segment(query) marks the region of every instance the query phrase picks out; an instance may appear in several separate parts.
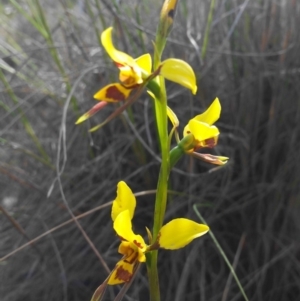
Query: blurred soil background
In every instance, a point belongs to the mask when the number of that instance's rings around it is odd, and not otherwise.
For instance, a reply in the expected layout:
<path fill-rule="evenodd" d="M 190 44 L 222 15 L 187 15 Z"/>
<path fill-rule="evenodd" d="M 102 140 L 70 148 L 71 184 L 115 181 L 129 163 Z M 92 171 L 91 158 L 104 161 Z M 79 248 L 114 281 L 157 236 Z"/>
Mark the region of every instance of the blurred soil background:
<path fill-rule="evenodd" d="M 117 253 L 119 242 L 112 228 L 109 202 L 115 198 L 117 181 L 124 180 L 136 192 L 145 192 L 137 200 L 137 211 L 134 221 L 136 231 L 145 235 L 145 225 L 150 229 L 153 205 L 159 165 L 159 156 L 151 101 L 146 93 L 126 112 L 95 133 L 89 133 L 88 129 L 104 120 L 118 105 L 110 105 L 81 125 L 75 126 L 76 119 L 95 104 L 93 94 L 103 86 L 118 79 L 118 71 L 101 46 L 99 35 L 107 27 L 114 26 L 113 36 L 116 46 L 134 57 L 153 50 L 153 42 L 162 1 L 44 0 L 13 1 L 1 0 L 0 7 L 0 256 L 0 301 L 66 301 L 89 300 L 97 286 L 107 277 L 106 264 L 111 270 L 121 255 Z M 180 0 L 174 26 L 164 56 L 183 59 L 193 66 L 198 80 L 198 92 L 196 96 L 176 84 L 167 83 L 170 107 L 179 115 L 181 131 L 190 118 L 206 109 L 217 96 L 222 103 L 222 116 L 217 124 L 221 132 L 219 143 L 212 153 L 230 157 L 228 164 L 219 169 L 187 156 L 181 159 L 171 174 L 170 194 L 166 222 L 175 217 L 187 217 L 199 221 L 192 206 L 197 205 L 234 267 L 245 291 L 251 301 L 278 301 L 299 300 L 300 292 L 300 68 L 300 2 L 296 0 L 215 0 Z M 207 235 L 183 249 L 175 251 L 159 251 L 159 265 L 162 301 L 185 301 L 244 300 L 213 240 Z M 128 292 L 126 300 L 148 300 L 148 292 L 145 267 L 143 267 Z M 81 229 L 72 221 L 9 256 L 12 251 L 49 230 L 71 219 L 69 208 L 76 217 L 92 209 L 99 209 L 79 219 Z M 120 287 L 108 289 L 107 300 L 113 300 Z M 95 252 L 86 237 L 94 244 Z"/>

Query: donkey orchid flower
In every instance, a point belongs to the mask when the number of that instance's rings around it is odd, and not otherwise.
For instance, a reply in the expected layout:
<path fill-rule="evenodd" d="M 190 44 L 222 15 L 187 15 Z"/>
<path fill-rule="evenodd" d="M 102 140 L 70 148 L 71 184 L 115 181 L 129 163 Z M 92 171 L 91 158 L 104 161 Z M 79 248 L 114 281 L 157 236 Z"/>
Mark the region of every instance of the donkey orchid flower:
<path fill-rule="evenodd" d="M 207 110 L 191 119 L 185 127 L 183 133 L 183 139 L 179 141 L 178 133 L 176 137 L 178 143 L 185 153 L 190 154 L 195 157 L 203 160 L 209 163 L 218 165 L 222 165 L 226 164 L 229 158 L 222 156 L 216 156 L 209 154 L 205 154 L 194 152 L 201 148 L 210 148 L 215 147 L 218 141 L 219 131 L 217 127 L 213 125 L 220 117 L 221 110 L 221 106 L 218 98 L 216 98 Z M 175 129 L 179 126 L 179 122 L 177 117 L 175 113 L 168 107 L 168 116 Z"/>
<path fill-rule="evenodd" d="M 194 95 L 197 91 L 196 78 L 193 70 L 189 64 L 182 60 L 170 58 L 162 62 L 158 68 L 158 69 L 151 73 L 152 65 L 152 60 L 149 53 L 143 55 L 135 59 L 129 55 L 115 48 L 112 42 L 112 32 L 113 28 L 109 27 L 101 33 L 101 41 L 104 48 L 110 57 L 114 62 L 120 71 L 119 76 L 120 83 L 113 83 L 106 86 L 99 90 L 94 96 L 95 99 L 106 104 L 100 105 L 96 105 L 90 110 L 80 117 L 76 122 L 76 125 L 88 119 L 104 107 L 107 103 L 124 101 L 127 100 L 132 90 L 136 88 L 142 84 L 146 84 L 151 90 L 150 79 L 158 75 L 161 75 L 167 79 L 177 83 L 191 90 Z"/>
<path fill-rule="evenodd" d="M 125 182 L 122 181 L 118 183 L 117 193 L 117 197 L 113 204 L 112 211 L 113 227 L 121 240 L 121 243 L 118 250 L 124 257 L 118 262 L 108 278 L 107 284 L 112 285 L 129 282 L 133 276 L 139 264 L 146 261 L 145 253 L 160 248 L 168 249 L 172 250 L 181 248 L 187 245 L 194 239 L 203 235 L 209 231 L 209 227 L 203 224 L 199 224 L 191 220 L 183 218 L 174 219 L 162 227 L 158 235 L 157 240 L 150 245 L 146 244 L 142 236 L 135 234 L 132 230 L 132 219 L 136 203 L 135 198 L 132 192 Z"/>
<path fill-rule="evenodd" d="M 203 113 L 196 116 L 190 120 L 184 129 L 183 136 L 186 137 L 187 135 L 192 134 L 194 138 L 194 142 L 193 149 L 187 151 L 193 151 L 200 148 L 204 147 L 208 147 L 212 148 L 217 144 L 219 133 L 219 131 L 217 127 L 213 125 L 220 117 L 221 110 L 221 106 L 218 98 L 216 98 L 207 110 Z"/>

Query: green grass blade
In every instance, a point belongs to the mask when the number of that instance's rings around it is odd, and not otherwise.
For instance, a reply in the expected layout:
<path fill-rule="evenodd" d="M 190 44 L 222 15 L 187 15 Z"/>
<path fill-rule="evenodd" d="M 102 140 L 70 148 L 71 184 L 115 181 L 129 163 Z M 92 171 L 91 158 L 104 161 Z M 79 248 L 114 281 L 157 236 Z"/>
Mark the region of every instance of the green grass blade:
<path fill-rule="evenodd" d="M 209 39 L 210 30 L 213 17 L 213 13 L 215 6 L 216 1 L 214 0 L 212 0 L 210 6 L 208 17 L 208 18 L 204 35 L 203 43 L 202 48 L 201 55 L 202 61 L 205 57 L 208 45 Z"/>
<path fill-rule="evenodd" d="M 209 234 L 220 253 L 224 260 L 228 266 L 241 292 L 241 293 L 246 301 L 250 301 L 249 300 L 238 278 L 233 267 L 229 261 L 224 251 L 213 233 L 212 230 L 209 230 L 208 234 Z M 193 209 L 200 220 L 205 224 L 207 224 L 205 220 L 198 210 L 197 207 L 197 205 L 193 205 Z"/>

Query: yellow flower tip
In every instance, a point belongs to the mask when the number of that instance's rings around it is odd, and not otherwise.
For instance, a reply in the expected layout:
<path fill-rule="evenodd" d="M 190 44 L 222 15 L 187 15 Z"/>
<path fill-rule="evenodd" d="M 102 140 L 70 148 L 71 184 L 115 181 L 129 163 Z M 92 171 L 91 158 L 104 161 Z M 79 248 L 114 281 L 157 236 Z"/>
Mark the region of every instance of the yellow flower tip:
<path fill-rule="evenodd" d="M 198 89 L 196 85 L 192 88 L 192 93 L 194 96 L 197 92 L 197 88 Z"/>
<path fill-rule="evenodd" d="M 109 27 L 103 31 L 101 35 L 101 40 L 102 44 L 103 44 L 108 41 L 112 39 L 111 38 L 113 27 Z"/>
<path fill-rule="evenodd" d="M 228 162 L 229 158 L 230 157 L 220 156 L 216 156 L 217 159 L 223 162 L 224 162 L 224 164 Z"/>
<path fill-rule="evenodd" d="M 212 163 L 216 165 L 222 166 L 228 163 L 229 158 L 225 157 L 221 158 L 218 156 L 216 156 L 215 161 Z"/>
<path fill-rule="evenodd" d="M 197 120 L 201 122 L 206 123 L 209 125 L 211 125 L 215 123 L 219 118 L 221 113 L 221 106 L 220 102 L 218 98 L 216 98 L 209 107 L 206 111 L 201 114 L 194 117 L 193 119 Z"/>
<path fill-rule="evenodd" d="M 183 218 L 178 218 L 171 221 L 162 227 L 159 233 L 158 239 L 158 243 L 161 248 L 169 249 L 172 250 L 181 248 L 185 246 L 195 239 L 203 235 L 209 231 L 209 227 L 203 224 L 199 224 L 191 220 Z"/>
<path fill-rule="evenodd" d="M 171 58 L 164 61 L 163 61 L 160 67 L 160 74 L 169 80 L 177 83 L 191 90 L 194 95 L 197 92 L 196 77 L 194 72 L 191 66 L 184 61 L 177 59 Z"/>
<path fill-rule="evenodd" d="M 129 65 L 130 66 L 134 66 L 135 62 L 133 58 L 127 54 L 123 52 L 116 49 L 113 44 L 112 39 L 112 27 L 108 28 L 102 32 L 101 37 L 101 41 L 103 46 L 108 54 L 111 58 L 118 66 L 118 67 L 123 66 Z"/>
<path fill-rule="evenodd" d="M 117 196 L 115 200 L 113 202 L 111 216 L 113 221 L 115 221 L 116 217 L 122 212 L 126 210 L 128 210 L 130 218 L 131 220 L 133 217 L 136 205 L 136 199 L 132 191 L 124 181 L 120 181 L 117 186 Z"/>
<path fill-rule="evenodd" d="M 104 121 L 103 123 L 99 124 L 96 126 L 90 129 L 89 128 L 89 132 L 94 132 L 101 128 L 105 123 Z"/>
<path fill-rule="evenodd" d="M 83 122 L 89 118 L 91 116 L 87 113 L 84 114 L 80 117 L 79 117 L 75 123 L 77 125 Z"/>

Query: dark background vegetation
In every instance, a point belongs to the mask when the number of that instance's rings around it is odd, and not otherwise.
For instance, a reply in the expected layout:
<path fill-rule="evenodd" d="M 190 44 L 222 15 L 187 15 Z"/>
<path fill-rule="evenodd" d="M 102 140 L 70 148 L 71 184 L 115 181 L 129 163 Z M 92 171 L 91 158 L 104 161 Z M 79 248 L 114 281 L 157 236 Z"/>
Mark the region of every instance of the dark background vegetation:
<path fill-rule="evenodd" d="M 219 169 L 188 157 L 182 158 L 171 175 L 170 196 L 166 219 L 183 216 L 198 220 L 192 206 L 196 204 L 234 266 L 244 289 L 250 300 L 275 301 L 299 300 L 300 288 L 299 236 L 300 232 L 300 123 L 300 47 L 299 42 L 300 2 L 296 0 L 216 0 L 207 47 L 203 49 L 204 32 L 209 23 L 207 18 L 211 1 L 183 0 L 179 4 L 175 24 L 164 56 L 184 59 L 193 66 L 198 78 L 198 92 L 195 97 L 178 85 L 168 83 L 169 104 L 181 119 L 181 129 L 192 116 L 206 109 L 217 95 L 222 103 L 222 116 L 217 124 L 221 131 L 219 142 L 213 153 L 230 157 L 229 164 Z M 146 192 L 156 188 L 159 159 L 151 100 L 145 93 L 126 114 L 115 119 L 98 132 L 88 133 L 89 128 L 104 120 L 117 107 L 112 104 L 81 126 L 73 125 L 77 118 L 95 104 L 92 95 L 104 85 L 117 79 L 118 72 L 99 43 L 99 35 L 107 26 L 114 26 L 114 40 L 118 47 L 136 57 L 146 52 L 152 53 L 152 45 L 162 1 L 66 1 L 39 1 L 51 34 L 43 36 L 37 28 L 45 27 L 36 1 L 17 1 L 23 10 L 19 11 L 8 1 L 0 2 L 0 144 L 0 257 L 4 256 L 29 241 L 71 218 L 68 206 L 75 216 L 114 200 L 117 181 L 125 180 L 134 192 Z M 108 276 L 105 268 L 76 224 L 71 222 L 0 262 L 0 301 L 57 300 L 90 300 L 93 291 Z M 223 259 L 210 237 L 206 235 L 183 249 L 175 251 L 160 251 L 159 264 L 162 301 L 194 300 L 244 300 Z M 82 228 L 109 267 L 113 268 L 120 256 L 117 252 L 119 241 L 113 232 L 109 206 L 79 219 Z M 134 221 L 136 230 L 145 234 L 144 226 L 151 228 L 154 195 L 149 193 L 137 198 L 137 212 Z M 145 268 L 142 268 L 125 300 L 148 300 Z M 107 299 L 113 300 L 120 287 L 114 287 L 108 291 Z M 31 21 L 34 15 L 40 27 L 35 27 L 25 16 L 25 12 Z"/>

